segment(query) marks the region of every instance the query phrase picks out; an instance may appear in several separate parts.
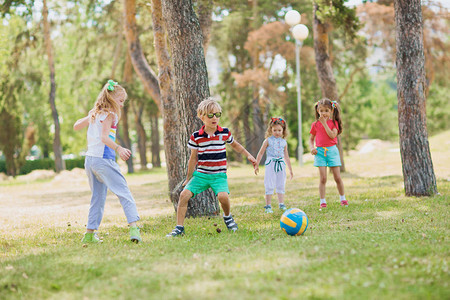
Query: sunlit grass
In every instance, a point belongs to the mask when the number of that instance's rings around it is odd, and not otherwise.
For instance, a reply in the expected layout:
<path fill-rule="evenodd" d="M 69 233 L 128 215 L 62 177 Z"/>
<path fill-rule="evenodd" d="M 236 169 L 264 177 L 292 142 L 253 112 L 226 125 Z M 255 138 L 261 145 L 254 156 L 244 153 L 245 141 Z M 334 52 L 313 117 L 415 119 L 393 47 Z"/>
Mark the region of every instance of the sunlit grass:
<path fill-rule="evenodd" d="M 220 298 L 249 299 L 450 299 L 449 248 L 450 191 L 448 145 L 433 152 L 440 195 L 420 198 L 404 196 L 399 158 L 385 157 L 391 165 L 383 170 L 383 155 L 376 153 L 374 162 L 364 155 L 353 155 L 346 160 L 348 173 L 342 174 L 350 207 L 340 207 L 335 184 L 330 175 L 327 187 L 328 209 L 319 210 L 317 170 L 308 162 L 301 168 L 294 163 L 294 180 L 288 182 L 286 188 L 286 203 L 288 207 L 298 207 L 305 211 L 309 219 L 308 229 L 302 237 L 289 237 L 280 230 L 279 221 L 282 212 L 275 208 L 272 215 L 263 213 L 264 197 L 263 175 L 254 176 L 249 165 L 232 165 L 229 172 L 232 210 L 240 229 L 235 234 L 227 232 L 222 217 L 186 219 L 186 237 L 171 240 L 164 237 L 175 225 L 174 209 L 167 196 L 167 176 L 164 169 L 144 171 L 126 177 L 138 205 L 144 242 L 137 245 L 128 241 L 128 228 L 119 203 L 114 195 L 108 195 L 104 218 L 99 232 L 104 244 L 83 246 L 80 241 L 84 231 L 89 204 L 90 192 L 84 174 L 55 180 L 2 184 L 0 203 L 0 299 L 216 299 Z"/>

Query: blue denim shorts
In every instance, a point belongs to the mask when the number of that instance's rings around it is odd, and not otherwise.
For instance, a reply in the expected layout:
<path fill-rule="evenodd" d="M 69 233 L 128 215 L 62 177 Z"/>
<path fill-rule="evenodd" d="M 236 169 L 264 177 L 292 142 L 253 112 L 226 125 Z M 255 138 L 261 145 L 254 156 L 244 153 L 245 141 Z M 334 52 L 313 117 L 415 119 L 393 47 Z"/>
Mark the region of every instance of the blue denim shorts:
<path fill-rule="evenodd" d="M 185 188 L 190 191 L 195 195 L 196 195 L 210 188 L 214 191 L 215 195 L 221 192 L 226 192 L 230 194 L 227 179 L 227 174 L 225 173 L 207 174 L 196 171 L 194 171 L 192 179 L 188 183 Z"/>
<path fill-rule="evenodd" d="M 318 152 L 315 156 L 314 161 L 314 166 L 319 167 L 334 167 L 341 166 L 341 162 L 340 158 L 339 151 L 336 145 L 329 147 L 318 147 L 316 148 Z"/>

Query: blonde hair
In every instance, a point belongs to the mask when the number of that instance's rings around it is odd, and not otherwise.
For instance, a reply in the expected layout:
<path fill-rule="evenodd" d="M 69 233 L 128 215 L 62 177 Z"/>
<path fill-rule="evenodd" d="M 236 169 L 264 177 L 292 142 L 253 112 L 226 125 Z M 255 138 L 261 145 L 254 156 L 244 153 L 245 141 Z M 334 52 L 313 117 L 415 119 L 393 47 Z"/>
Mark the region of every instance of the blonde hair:
<path fill-rule="evenodd" d="M 206 99 L 199 103 L 197 110 L 197 116 L 200 118 L 215 110 L 222 111 L 222 109 L 218 102 L 211 97 L 206 98 Z"/>
<path fill-rule="evenodd" d="M 91 115 L 92 122 L 98 114 L 103 113 L 108 113 L 112 112 L 116 114 L 120 120 L 121 110 L 119 105 L 117 104 L 116 100 L 122 99 L 127 100 L 127 95 L 126 90 L 121 86 L 117 84 L 114 85 L 114 90 L 108 90 L 109 83 L 106 83 L 99 94 L 96 101 L 94 105 L 94 109 Z"/>
<path fill-rule="evenodd" d="M 287 129 L 287 125 L 285 120 L 280 117 L 272 117 L 269 123 L 268 127 L 266 131 L 265 138 L 272 136 L 272 130 L 273 126 L 278 125 L 279 125 L 283 128 L 283 132 L 282 137 L 284 139 L 286 138 L 288 134 Z"/>

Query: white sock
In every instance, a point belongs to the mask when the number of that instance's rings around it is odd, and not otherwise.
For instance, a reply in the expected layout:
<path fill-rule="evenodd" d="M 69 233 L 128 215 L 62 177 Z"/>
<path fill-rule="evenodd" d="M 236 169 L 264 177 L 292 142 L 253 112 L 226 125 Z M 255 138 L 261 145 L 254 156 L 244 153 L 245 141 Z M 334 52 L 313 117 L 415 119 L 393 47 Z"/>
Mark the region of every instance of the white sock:
<path fill-rule="evenodd" d="M 346 200 L 345 195 L 340 195 L 340 201 Z"/>
<path fill-rule="evenodd" d="M 325 203 L 326 203 L 326 199 L 324 198 L 322 199 L 320 199 L 320 204 Z"/>
<path fill-rule="evenodd" d="M 231 213 L 227 216 L 226 217 L 224 213 L 223 216 L 225 218 L 229 218 L 231 215 Z"/>

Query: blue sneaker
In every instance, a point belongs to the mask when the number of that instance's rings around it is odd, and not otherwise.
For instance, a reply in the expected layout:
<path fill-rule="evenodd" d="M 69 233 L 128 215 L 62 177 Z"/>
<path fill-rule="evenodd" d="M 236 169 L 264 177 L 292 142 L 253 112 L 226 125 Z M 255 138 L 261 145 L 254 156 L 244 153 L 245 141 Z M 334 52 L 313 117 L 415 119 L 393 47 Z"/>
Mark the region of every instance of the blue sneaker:
<path fill-rule="evenodd" d="M 178 225 L 172 230 L 173 231 L 165 236 L 168 237 L 178 237 L 183 236 L 185 232 L 184 230 L 184 226 L 180 226 Z"/>
<path fill-rule="evenodd" d="M 288 209 L 287 208 L 284 203 L 280 203 L 279 205 L 279 209 L 284 211 Z"/>
<path fill-rule="evenodd" d="M 266 205 L 265 207 L 264 205 L 265 213 L 273 213 L 273 211 L 271 205 Z"/>
<path fill-rule="evenodd" d="M 237 229 L 238 231 L 238 226 L 231 215 L 227 217 L 224 217 L 224 221 L 228 229 L 229 230 L 235 232 Z"/>

